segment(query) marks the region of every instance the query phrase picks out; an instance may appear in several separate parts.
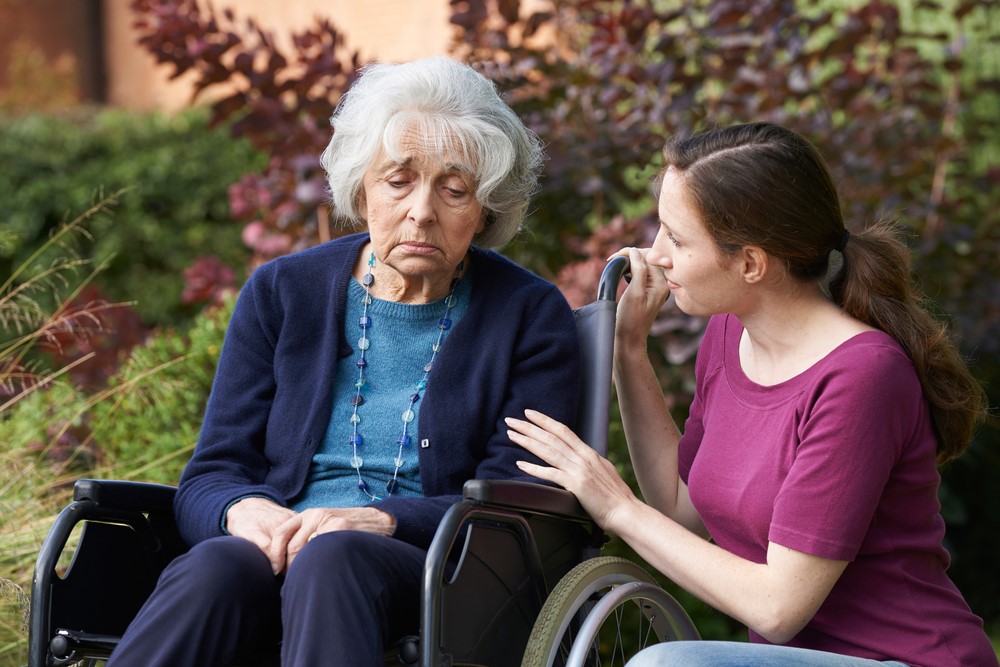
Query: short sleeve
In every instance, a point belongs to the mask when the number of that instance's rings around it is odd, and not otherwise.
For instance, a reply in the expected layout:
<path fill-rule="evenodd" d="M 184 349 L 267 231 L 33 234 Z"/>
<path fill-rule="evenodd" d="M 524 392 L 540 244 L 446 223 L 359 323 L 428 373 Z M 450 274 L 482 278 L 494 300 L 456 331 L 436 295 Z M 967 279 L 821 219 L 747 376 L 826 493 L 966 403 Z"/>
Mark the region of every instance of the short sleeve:
<path fill-rule="evenodd" d="M 854 346 L 848 354 L 837 355 L 837 364 L 803 398 L 797 436 L 799 442 L 792 465 L 776 497 L 768 540 L 796 550 L 836 560 L 853 560 L 868 532 L 885 487 L 902 452 L 913 436 L 922 413 L 923 395 L 911 362 L 900 349 L 881 343 Z"/>

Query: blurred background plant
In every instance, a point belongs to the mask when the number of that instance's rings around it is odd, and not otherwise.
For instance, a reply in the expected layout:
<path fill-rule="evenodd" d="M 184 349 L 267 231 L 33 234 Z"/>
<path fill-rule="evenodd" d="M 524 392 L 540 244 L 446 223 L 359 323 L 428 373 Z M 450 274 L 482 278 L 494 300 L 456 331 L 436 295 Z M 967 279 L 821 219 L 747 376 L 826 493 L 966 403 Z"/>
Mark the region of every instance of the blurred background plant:
<path fill-rule="evenodd" d="M 36 554 L 54 516 L 69 500 L 73 482 L 82 475 L 175 483 L 195 441 L 235 293 L 221 290 L 214 305 L 203 309 L 181 329 L 162 327 L 134 346 L 98 387 L 76 381 L 71 372 L 98 356 L 93 341 L 113 336 L 119 312 L 130 305 L 99 300 L 79 301 L 104 268 L 77 254 L 90 238 L 89 231 L 117 199 L 111 198 L 102 200 L 72 222 L 62 226 L 0 286 L 0 443 L 0 469 L 4 470 L 0 493 L 0 606 L 6 613 L 0 614 L 0 664 L 23 665 L 28 589 Z M 71 344 L 78 353 L 67 356 L 66 345 Z"/>
<path fill-rule="evenodd" d="M 528 227 L 505 253 L 559 284 L 575 306 L 591 298 L 604 258 L 623 245 L 647 245 L 655 231 L 654 176 L 663 139 L 675 133 L 739 121 L 768 120 L 791 126 L 813 140 L 827 156 L 842 190 L 849 227 L 888 215 L 908 229 L 914 255 L 914 275 L 961 342 L 994 405 L 1000 404 L 1000 294 L 997 290 L 1000 253 L 1000 128 L 993 117 L 1000 106 L 1000 6 L 966 0 L 686 0 L 450 0 L 454 55 L 473 63 L 502 87 L 515 109 L 544 140 L 550 158 Z M 112 218 L 94 219 L 94 241 L 76 255 L 107 265 L 79 294 L 84 303 L 135 299 L 135 309 L 116 308 L 116 326 L 106 326 L 103 337 L 62 341 L 64 366 L 89 353 L 106 360 L 99 370 L 48 386 L 0 413 L 0 441 L 21 443 L 0 453 L 12 495 L 4 491 L 0 553 L 19 554 L 15 563 L 3 559 L 0 576 L 25 586 L 29 562 L 71 479 L 91 474 L 174 482 L 193 443 L 231 303 L 228 295 L 257 263 L 344 233 L 330 224 L 318 156 L 328 139 L 328 115 L 364 61 L 330 17 L 318 19 L 284 44 L 253 19 L 194 0 L 130 0 L 136 29 L 143 47 L 175 77 L 192 80 L 198 109 L 171 117 L 107 111 L 9 118 L 0 122 L 0 199 L 7 203 L 4 228 L 17 232 L 0 245 L 0 277 L 31 255 L 71 210 L 85 210 L 94 189 L 127 187 Z M 995 421 L 983 427 L 967 456 L 943 470 L 942 498 L 953 559 L 952 576 L 996 637 L 1000 632 L 1000 575 L 992 562 L 1000 544 L 995 518 L 1000 512 L 1000 432 Z M 669 403 L 683 420 L 693 381 L 693 356 L 704 324 L 667 307 L 658 320 L 649 346 Z M 688 596 L 680 595 L 706 637 L 741 637 L 737 625 Z M 612 456 L 627 479 L 631 476 L 620 426 L 612 422 Z M 0 664 L 19 644 L 0 626 Z M 60 447 L 76 453 L 71 466 L 56 454 Z"/>

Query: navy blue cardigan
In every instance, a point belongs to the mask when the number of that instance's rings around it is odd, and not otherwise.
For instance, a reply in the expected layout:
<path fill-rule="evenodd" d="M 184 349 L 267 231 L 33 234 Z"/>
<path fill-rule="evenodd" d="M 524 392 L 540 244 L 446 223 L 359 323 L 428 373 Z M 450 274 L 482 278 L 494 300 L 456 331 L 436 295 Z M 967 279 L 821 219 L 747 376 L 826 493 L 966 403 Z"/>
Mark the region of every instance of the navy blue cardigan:
<path fill-rule="evenodd" d="M 369 236 L 357 233 L 259 266 L 242 290 L 226 335 L 197 447 L 181 478 L 174 508 L 182 535 L 189 545 L 220 534 L 225 507 L 241 496 L 263 495 L 285 505 L 302 490 L 313 455 L 325 436 L 332 409 L 331 391 L 337 360 L 354 352 L 343 336 L 347 286 L 358 254 Z M 556 287 L 495 253 L 472 248 L 471 261 L 474 268 L 470 307 L 446 338 L 422 399 L 417 436 L 421 480 L 425 498 L 390 497 L 373 505 L 396 517 L 396 538 L 427 548 L 446 509 L 460 499 L 462 486 L 467 479 L 524 478 L 514 461 L 531 457 L 507 439 L 504 419 L 534 408 L 574 426 L 580 389 L 580 354 L 571 310 Z"/>

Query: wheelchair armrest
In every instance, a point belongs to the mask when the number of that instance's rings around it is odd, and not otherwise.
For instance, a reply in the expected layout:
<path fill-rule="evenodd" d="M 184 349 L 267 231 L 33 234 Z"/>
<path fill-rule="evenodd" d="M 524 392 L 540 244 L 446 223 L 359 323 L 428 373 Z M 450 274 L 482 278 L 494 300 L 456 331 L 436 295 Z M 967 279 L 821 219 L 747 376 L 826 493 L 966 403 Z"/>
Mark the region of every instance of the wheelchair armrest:
<path fill-rule="evenodd" d="M 467 480 L 463 488 L 464 498 L 488 504 L 554 515 L 578 521 L 591 521 L 589 516 L 572 493 L 563 489 L 536 483 L 512 480 L 476 480 Z"/>
<path fill-rule="evenodd" d="M 171 512 L 176 491 L 176 487 L 160 484 L 115 480 L 79 479 L 74 486 L 74 501 L 88 500 L 98 504 L 125 510 L 135 510 L 145 512 Z"/>

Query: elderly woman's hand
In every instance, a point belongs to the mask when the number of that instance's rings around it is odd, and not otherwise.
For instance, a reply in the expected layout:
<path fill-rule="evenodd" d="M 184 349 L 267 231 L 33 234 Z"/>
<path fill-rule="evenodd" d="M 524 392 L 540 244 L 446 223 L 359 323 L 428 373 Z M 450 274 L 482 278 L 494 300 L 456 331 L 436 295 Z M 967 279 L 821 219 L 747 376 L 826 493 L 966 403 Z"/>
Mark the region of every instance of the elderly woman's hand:
<path fill-rule="evenodd" d="M 614 532 L 616 517 L 623 515 L 620 510 L 632 503 L 639 502 L 629 487 L 621 478 L 612 463 L 581 441 L 571 429 L 561 423 L 533 410 L 525 410 L 527 421 L 511 418 L 506 418 L 509 439 L 548 463 L 551 468 L 523 461 L 516 462 L 520 469 L 536 477 L 558 484 L 575 495 L 585 509 L 602 529 Z"/>
<path fill-rule="evenodd" d="M 393 516 L 381 510 L 371 507 L 359 507 L 355 508 L 312 508 L 304 510 L 288 521 L 282 529 L 294 532 L 287 545 L 287 559 L 286 568 L 290 567 L 295 557 L 308 542 L 321 534 L 344 530 L 355 530 L 390 536 L 395 532 L 396 524 Z"/>
<path fill-rule="evenodd" d="M 246 539 L 259 547 L 270 560 L 273 572 L 277 574 L 285 569 L 286 551 L 289 540 L 293 533 L 286 528 L 287 521 L 295 519 L 296 513 L 292 510 L 281 506 L 268 498 L 258 497 L 248 497 L 232 505 L 226 513 L 226 529 L 232 535 Z"/>
<path fill-rule="evenodd" d="M 629 258 L 631 279 L 620 300 L 617 311 L 616 342 L 619 349 L 645 349 L 645 342 L 654 321 L 670 294 L 663 269 L 646 261 L 650 249 L 624 248 L 613 256 L 621 256 Z"/>

